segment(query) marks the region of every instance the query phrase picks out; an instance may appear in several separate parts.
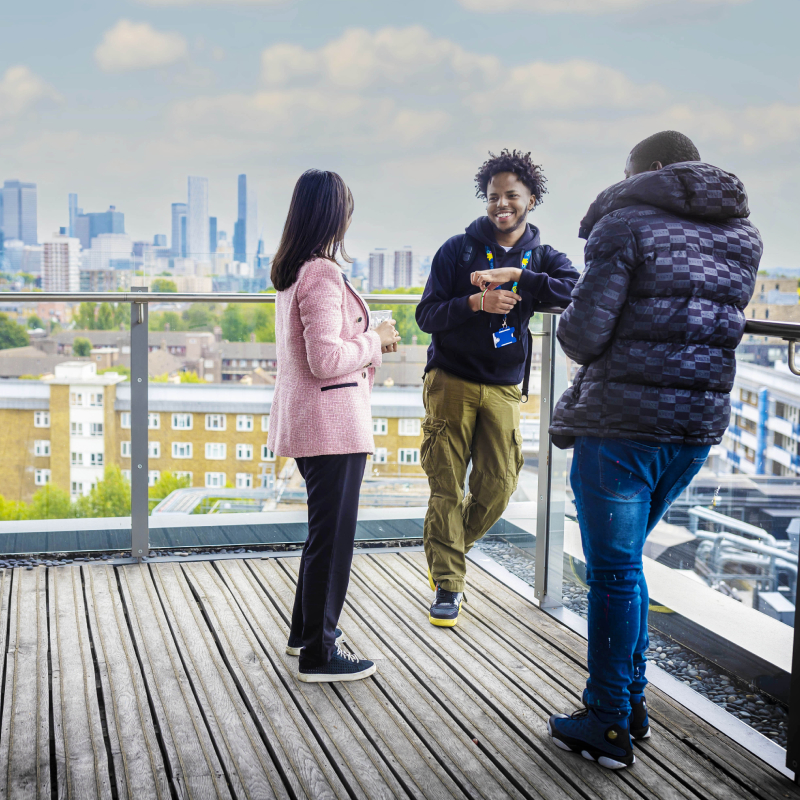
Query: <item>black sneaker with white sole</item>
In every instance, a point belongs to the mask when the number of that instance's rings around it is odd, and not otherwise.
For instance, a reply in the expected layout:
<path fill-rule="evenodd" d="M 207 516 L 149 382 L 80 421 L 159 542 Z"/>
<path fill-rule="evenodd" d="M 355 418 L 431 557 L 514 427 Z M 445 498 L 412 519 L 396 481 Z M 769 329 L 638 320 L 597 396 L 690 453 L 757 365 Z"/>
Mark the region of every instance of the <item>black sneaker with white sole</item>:
<path fill-rule="evenodd" d="M 299 656 L 303 645 L 302 641 L 298 636 L 296 639 L 290 636 L 285 651 L 289 656 Z M 343 635 L 342 630 L 337 627 L 335 633 L 335 642 L 338 647 L 341 643 Z"/>
<path fill-rule="evenodd" d="M 337 682 L 356 681 L 370 676 L 377 670 L 374 662 L 364 659 L 359 659 L 356 655 L 348 653 L 337 647 L 336 651 L 328 663 L 319 667 L 311 668 L 299 668 L 298 680 L 307 683 Z"/>
<path fill-rule="evenodd" d="M 556 746 L 564 750 L 579 753 L 587 760 L 596 761 L 600 766 L 614 770 L 621 769 L 633 765 L 635 761 L 629 729 L 630 717 L 624 717 L 613 723 L 603 722 L 592 708 L 584 707 L 571 715 L 559 714 L 551 716 L 548 722 L 548 732 Z"/>
<path fill-rule="evenodd" d="M 638 740 L 649 739 L 651 736 L 648 711 L 645 695 L 631 695 L 630 733 L 633 739 Z"/>

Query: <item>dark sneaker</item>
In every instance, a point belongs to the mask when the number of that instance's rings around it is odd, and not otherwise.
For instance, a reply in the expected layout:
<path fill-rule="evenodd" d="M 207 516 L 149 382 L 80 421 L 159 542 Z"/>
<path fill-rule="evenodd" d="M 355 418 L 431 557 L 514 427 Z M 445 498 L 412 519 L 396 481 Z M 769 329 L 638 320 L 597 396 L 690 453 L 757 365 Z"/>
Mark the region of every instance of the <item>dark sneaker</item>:
<path fill-rule="evenodd" d="M 363 659 L 359 659 L 356 655 L 348 653 L 337 647 L 336 651 L 330 661 L 322 666 L 308 669 L 300 668 L 298 678 L 301 682 L 311 683 L 356 681 L 370 676 L 377 670 L 374 662 Z"/>
<path fill-rule="evenodd" d="M 643 694 L 638 696 L 634 695 L 631 696 L 630 734 L 636 740 L 640 740 L 647 739 L 651 737 L 647 704 Z"/>
<path fill-rule="evenodd" d="M 463 593 L 449 591 L 437 585 L 436 590 L 436 595 L 433 603 L 430 608 L 429 619 L 430 623 L 439 627 L 454 627 L 457 623 L 461 604 L 463 600 Z"/>
<path fill-rule="evenodd" d="M 291 656 L 299 656 L 303 646 L 302 642 L 298 637 L 297 641 L 290 636 L 285 652 Z M 335 633 L 335 642 L 338 648 L 343 636 L 342 630 L 337 627 Z"/>
<path fill-rule="evenodd" d="M 569 716 L 562 714 L 552 715 L 548 722 L 548 732 L 553 739 L 555 745 L 564 750 L 578 752 L 588 760 L 595 761 L 605 768 L 617 770 L 630 766 L 635 763 L 629 728 L 629 718 L 610 724 L 603 723 L 591 708 L 583 708 Z"/>

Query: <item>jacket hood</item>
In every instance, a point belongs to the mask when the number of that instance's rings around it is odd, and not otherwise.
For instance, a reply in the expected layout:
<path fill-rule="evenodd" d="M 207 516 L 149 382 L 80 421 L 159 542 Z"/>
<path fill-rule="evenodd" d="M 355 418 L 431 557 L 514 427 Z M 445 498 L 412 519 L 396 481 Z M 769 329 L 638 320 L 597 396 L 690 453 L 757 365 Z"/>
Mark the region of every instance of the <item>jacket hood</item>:
<path fill-rule="evenodd" d="M 483 244 L 492 247 L 497 247 L 494 227 L 487 216 L 483 216 L 475 220 L 465 229 L 466 233 Z M 540 243 L 540 232 L 538 228 L 530 223 L 526 223 L 526 230 L 524 234 L 512 248 L 510 252 L 537 247 Z"/>
<path fill-rule="evenodd" d="M 660 170 L 641 173 L 614 185 L 601 192 L 590 207 L 580 226 L 579 236 L 587 240 L 596 223 L 609 213 L 627 207 L 639 205 L 652 206 L 680 216 L 720 221 L 736 218 L 745 218 L 749 216 L 748 199 L 743 183 L 733 174 L 703 162 L 682 162 L 670 165 Z"/>

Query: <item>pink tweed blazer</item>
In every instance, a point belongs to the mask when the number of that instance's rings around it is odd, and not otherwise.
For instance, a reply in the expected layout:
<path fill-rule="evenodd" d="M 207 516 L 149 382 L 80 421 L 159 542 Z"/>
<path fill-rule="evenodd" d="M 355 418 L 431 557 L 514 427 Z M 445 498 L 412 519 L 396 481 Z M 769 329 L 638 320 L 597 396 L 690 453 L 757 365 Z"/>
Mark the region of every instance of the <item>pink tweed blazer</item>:
<path fill-rule="evenodd" d="M 381 345 L 378 333 L 368 330 L 369 308 L 347 281 L 337 264 L 319 257 L 301 266 L 296 282 L 288 289 L 276 293 L 276 316 L 277 376 L 269 424 L 268 447 L 278 455 L 295 458 L 323 455 L 374 452 L 370 399 L 375 369 L 382 363 Z"/>

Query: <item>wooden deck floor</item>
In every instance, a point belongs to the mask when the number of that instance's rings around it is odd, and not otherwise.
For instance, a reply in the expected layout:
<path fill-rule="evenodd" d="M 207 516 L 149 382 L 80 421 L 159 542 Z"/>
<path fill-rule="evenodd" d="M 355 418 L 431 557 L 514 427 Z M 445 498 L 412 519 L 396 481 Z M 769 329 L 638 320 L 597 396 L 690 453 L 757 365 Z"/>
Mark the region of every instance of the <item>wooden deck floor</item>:
<path fill-rule="evenodd" d="M 445 631 L 427 623 L 429 596 L 422 553 L 357 556 L 342 625 L 351 648 L 379 663 L 376 677 L 349 685 L 305 685 L 295 681 L 296 661 L 284 653 L 298 559 L 230 560 L 115 567 L 101 564 L 5 571 L 0 578 L 0 643 L 5 650 L 0 701 L 0 798 L 164 798 L 369 798 L 653 798 L 800 798 L 795 786 L 656 690 L 650 692 L 654 737 L 637 750 L 637 765 L 622 773 L 611 773 L 553 747 L 545 732 L 548 714 L 577 707 L 585 675 L 585 643 L 473 565 L 460 627 Z"/>

